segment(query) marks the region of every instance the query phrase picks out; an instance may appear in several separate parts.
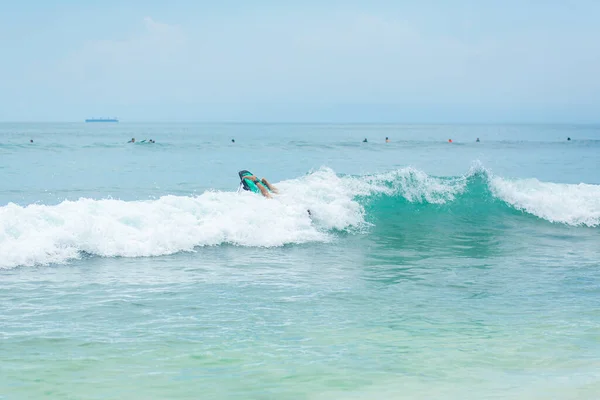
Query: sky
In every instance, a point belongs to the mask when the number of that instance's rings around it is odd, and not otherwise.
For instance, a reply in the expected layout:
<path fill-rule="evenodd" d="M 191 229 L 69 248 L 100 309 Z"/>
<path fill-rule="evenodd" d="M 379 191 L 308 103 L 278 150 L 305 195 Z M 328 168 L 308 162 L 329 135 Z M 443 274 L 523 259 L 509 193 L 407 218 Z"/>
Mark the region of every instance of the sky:
<path fill-rule="evenodd" d="M 515 0 L 327 1 L 285 1 L 121 0 L 86 1 L 64 0 L 0 0 L 0 121 L 79 121 L 92 117 L 118 117 L 121 121 L 294 122 L 485 123 L 599 123 L 600 119 L 600 1 Z"/>

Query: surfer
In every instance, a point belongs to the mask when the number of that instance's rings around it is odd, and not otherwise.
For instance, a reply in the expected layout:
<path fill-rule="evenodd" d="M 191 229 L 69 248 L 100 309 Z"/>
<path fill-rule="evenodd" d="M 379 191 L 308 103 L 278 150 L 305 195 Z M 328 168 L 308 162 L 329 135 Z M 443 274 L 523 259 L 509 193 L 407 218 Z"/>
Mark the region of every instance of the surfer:
<path fill-rule="evenodd" d="M 263 196 L 267 198 L 272 198 L 271 193 L 279 193 L 278 189 L 273 185 L 265 178 L 263 178 L 260 180 L 250 172 L 246 170 L 243 170 L 238 173 L 240 177 L 241 181 L 241 186 L 244 190 L 251 191 L 257 194 L 259 190 Z M 310 209 L 307 209 L 308 216 L 312 219 L 313 218 L 313 214 Z"/>
<path fill-rule="evenodd" d="M 126 143 L 135 143 L 135 138 L 132 138 L 131 140 Z"/>
<path fill-rule="evenodd" d="M 389 143 L 390 142 L 389 137 L 386 137 L 385 140 L 386 143 Z"/>
<path fill-rule="evenodd" d="M 363 141 L 363 143 L 367 143 L 368 141 L 366 137 Z"/>
<path fill-rule="evenodd" d="M 255 187 L 260 191 L 263 196 L 267 198 L 271 198 L 272 197 L 271 193 L 278 194 L 278 189 L 269 182 L 266 178 L 262 178 L 261 180 L 248 171 L 244 170 L 239 172 L 240 177 L 242 186 L 245 190 L 253 191 L 256 192 Z"/>

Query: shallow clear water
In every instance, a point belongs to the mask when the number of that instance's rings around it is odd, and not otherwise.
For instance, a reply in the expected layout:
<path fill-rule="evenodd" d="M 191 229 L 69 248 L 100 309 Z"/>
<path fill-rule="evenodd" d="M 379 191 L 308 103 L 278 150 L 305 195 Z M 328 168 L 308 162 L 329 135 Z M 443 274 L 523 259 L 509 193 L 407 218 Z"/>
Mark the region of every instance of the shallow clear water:
<path fill-rule="evenodd" d="M 279 398 L 300 399 L 359 398 L 531 398 L 594 399 L 600 391 L 600 176 L 600 126 L 454 126 L 229 124 L 1 124 L 0 133 L 0 399 L 53 398 Z M 271 201 L 247 192 L 236 193 L 241 168 L 274 181 L 281 193 Z M 156 140 L 156 144 L 126 144 L 130 138 Z"/>

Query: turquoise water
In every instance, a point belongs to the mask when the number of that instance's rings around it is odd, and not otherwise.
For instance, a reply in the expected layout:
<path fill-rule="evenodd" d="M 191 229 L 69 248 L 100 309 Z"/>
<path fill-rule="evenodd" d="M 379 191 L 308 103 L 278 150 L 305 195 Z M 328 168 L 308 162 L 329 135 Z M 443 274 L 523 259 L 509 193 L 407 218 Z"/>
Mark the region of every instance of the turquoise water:
<path fill-rule="evenodd" d="M 208 399 L 231 398 L 274 399 L 432 399 L 596 399 L 600 390 L 600 152 L 600 126 L 486 125 L 413 126 L 399 125 L 183 124 L 0 124 L 0 399 L 62 398 L 75 399 Z M 271 200 L 238 189 L 240 169 L 247 169 L 274 182 L 281 193 Z M 157 140 L 153 143 L 126 144 L 130 138 Z"/>

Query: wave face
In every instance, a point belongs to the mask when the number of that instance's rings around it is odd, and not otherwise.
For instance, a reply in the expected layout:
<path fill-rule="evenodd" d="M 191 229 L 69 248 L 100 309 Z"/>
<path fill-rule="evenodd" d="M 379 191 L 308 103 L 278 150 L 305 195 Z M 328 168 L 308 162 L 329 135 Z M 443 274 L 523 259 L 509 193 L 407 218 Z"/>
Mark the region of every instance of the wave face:
<path fill-rule="evenodd" d="M 377 207 L 382 207 L 382 203 L 392 203 L 396 206 L 403 204 L 424 210 L 459 213 L 482 212 L 511 213 L 522 212 L 553 223 L 559 223 L 574 226 L 600 227 L 600 185 L 584 184 L 566 184 L 542 182 L 536 179 L 507 179 L 495 176 L 477 163 L 465 176 L 445 178 L 432 177 L 417 169 L 406 168 L 384 174 L 368 176 L 362 178 L 369 186 L 368 195 L 380 194 Z"/>
<path fill-rule="evenodd" d="M 270 200 L 248 192 L 227 192 L 209 191 L 197 196 L 165 196 L 155 200 L 135 201 L 81 199 L 50 206 L 35 204 L 23 207 L 12 203 L 0 208 L 0 268 L 63 263 L 86 254 L 108 257 L 137 257 L 167 255 L 183 251 L 193 251 L 195 247 L 228 244 L 243 246 L 269 247 L 312 242 L 329 242 L 341 232 L 352 233 L 368 233 L 370 227 L 398 223 L 394 219 L 436 218 L 441 213 L 474 223 L 490 223 L 484 216 L 529 215 L 550 222 L 575 226 L 600 227 L 600 185 L 544 183 L 534 179 L 510 180 L 494 176 L 480 166 L 475 166 L 466 175 L 459 177 L 433 177 L 413 168 L 405 168 L 385 173 L 358 177 L 336 175 L 332 170 L 324 168 L 299 178 L 278 183 L 281 194 Z"/>

